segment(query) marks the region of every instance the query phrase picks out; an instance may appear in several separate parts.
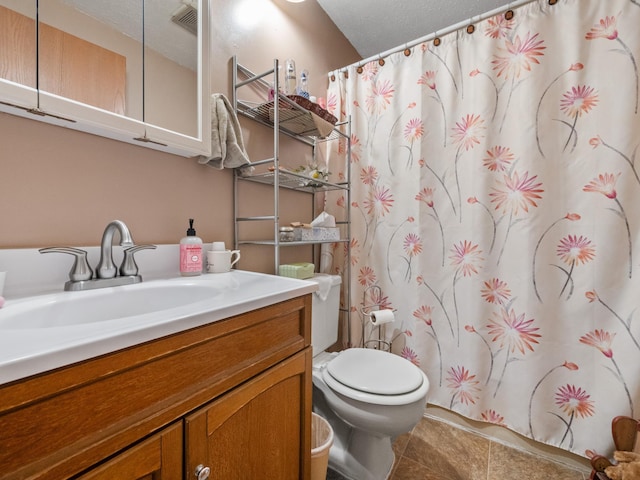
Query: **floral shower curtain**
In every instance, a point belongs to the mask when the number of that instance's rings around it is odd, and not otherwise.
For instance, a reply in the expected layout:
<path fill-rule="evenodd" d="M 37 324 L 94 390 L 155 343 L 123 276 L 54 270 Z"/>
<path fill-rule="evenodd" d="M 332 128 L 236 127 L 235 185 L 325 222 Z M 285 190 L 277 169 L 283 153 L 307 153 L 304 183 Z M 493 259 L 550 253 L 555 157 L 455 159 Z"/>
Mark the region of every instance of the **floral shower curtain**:
<path fill-rule="evenodd" d="M 636 158 L 640 141 L 639 87 L 640 37 L 640 2 L 636 0 L 538 0 L 462 30 L 366 64 L 333 73 L 327 97 L 328 109 L 341 119 L 352 119 L 351 165 L 352 181 L 351 206 L 340 193 L 326 198 L 329 212 L 351 207 L 351 337 L 354 347 L 379 336 L 362 315 L 370 305 L 394 309 L 396 320 L 381 332 L 393 351 L 424 369 L 431 381 L 430 402 L 473 419 L 500 424 L 536 440 L 583 455 L 611 453 L 610 422 L 615 415 L 640 415 L 640 178 Z M 345 144 L 332 153 L 331 170 L 345 176 Z M 343 259 L 333 267 L 339 272 L 347 269 Z"/>

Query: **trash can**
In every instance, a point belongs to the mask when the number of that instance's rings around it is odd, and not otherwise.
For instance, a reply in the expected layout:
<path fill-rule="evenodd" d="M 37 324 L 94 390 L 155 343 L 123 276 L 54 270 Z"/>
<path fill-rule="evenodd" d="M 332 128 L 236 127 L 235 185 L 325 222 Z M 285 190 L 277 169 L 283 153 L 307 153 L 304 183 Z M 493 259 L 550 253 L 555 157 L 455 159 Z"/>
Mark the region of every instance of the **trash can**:
<path fill-rule="evenodd" d="M 311 480 L 325 480 L 327 475 L 328 462 L 329 458 L 329 451 L 333 441 L 333 430 L 329 423 L 323 418 L 315 413 L 312 413 L 311 466 Z"/>

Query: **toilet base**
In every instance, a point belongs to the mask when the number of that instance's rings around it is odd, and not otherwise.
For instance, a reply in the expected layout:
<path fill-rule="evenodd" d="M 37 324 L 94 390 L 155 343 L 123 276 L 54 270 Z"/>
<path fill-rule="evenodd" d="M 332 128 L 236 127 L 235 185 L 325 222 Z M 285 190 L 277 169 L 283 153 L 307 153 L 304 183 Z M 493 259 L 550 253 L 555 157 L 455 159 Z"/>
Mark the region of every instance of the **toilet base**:
<path fill-rule="evenodd" d="M 348 437 L 337 442 L 331 447 L 328 466 L 349 480 L 385 480 L 389 478 L 396 457 L 393 452 L 391 438 L 374 436 L 351 428 Z"/>

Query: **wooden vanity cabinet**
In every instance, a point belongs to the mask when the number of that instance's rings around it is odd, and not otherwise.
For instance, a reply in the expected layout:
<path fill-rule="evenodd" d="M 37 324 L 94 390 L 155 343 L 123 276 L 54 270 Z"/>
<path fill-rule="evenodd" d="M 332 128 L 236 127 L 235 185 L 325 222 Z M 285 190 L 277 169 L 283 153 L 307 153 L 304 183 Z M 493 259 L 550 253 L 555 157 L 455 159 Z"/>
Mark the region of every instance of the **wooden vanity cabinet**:
<path fill-rule="evenodd" d="M 0 479 L 163 480 L 193 479 L 198 466 L 210 468 L 210 479 L 251 479 L 296 480 L 310 478 L 311 422 L 311 361 L 310 332 L 311 294 L 270 306 L 19 381 L 0 386 Z"/>

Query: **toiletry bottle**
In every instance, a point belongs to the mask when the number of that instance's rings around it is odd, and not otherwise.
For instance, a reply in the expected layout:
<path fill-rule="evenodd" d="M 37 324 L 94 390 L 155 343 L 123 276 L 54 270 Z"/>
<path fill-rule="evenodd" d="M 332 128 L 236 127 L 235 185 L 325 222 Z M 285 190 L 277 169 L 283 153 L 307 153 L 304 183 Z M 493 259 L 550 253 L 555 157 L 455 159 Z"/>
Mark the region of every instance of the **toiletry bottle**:
<path fill-rule="evenodd" d="M 196 276 L 202 274 L 202 262 L 203 258 L 202 249 L 202 239 L 196 236 L 196 232 L 193 228 L 194 219 L 189 219 L 189 227 L 186 233 L 187 236 L 183 237 L 180 242 L 180 272 L 182 276 Z"/>
<path fill-rule="evenodd" d="M 296 94 L 297 83 L 296 76 L 296 68 L 294 60 L 288 58 L 285 63 L 285 76 L 284 93 L 287 95 L 292 95 Z"/>
<path fill-rule="evenodd" d="M 305 98 L 310 98 L 308 83 L 308 71 L 305 69 L 303 69 L 300 74 L 300 79 L 298 89 L 298 95 L 299 95 Z"/>

